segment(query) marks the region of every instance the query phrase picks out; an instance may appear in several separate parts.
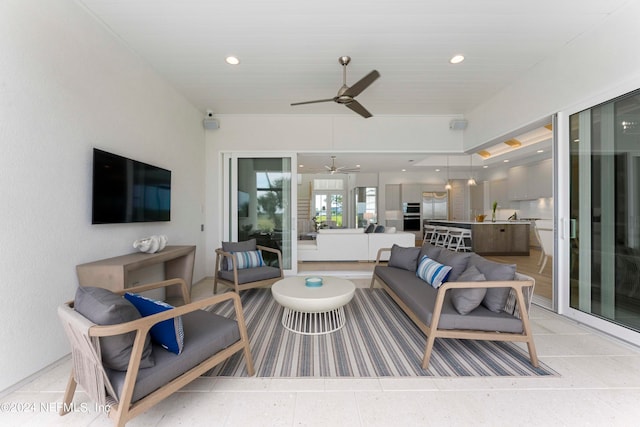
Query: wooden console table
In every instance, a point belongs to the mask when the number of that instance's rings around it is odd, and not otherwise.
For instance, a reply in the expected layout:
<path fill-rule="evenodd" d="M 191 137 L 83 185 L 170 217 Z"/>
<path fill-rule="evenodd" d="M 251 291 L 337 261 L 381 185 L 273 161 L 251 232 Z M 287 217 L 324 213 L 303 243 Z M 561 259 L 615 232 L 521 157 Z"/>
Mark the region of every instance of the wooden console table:
<path fill-rule="evenodd" d="M 165 279 L 178 278 L 184 279 L 189 289 L 192 284 L 196 246 L 167 246 L 162 251 L 151 254 L 139 252 L 83 264 L 75 266 L 80 286 L 93 286 L 106 288 L 113 291 L 124 290 L 127 286 L 129 272 L 158 264 L 164 264 Z M 176 296 L 176 291 L 170 287 L 167 291 L 167 297 Z"/>

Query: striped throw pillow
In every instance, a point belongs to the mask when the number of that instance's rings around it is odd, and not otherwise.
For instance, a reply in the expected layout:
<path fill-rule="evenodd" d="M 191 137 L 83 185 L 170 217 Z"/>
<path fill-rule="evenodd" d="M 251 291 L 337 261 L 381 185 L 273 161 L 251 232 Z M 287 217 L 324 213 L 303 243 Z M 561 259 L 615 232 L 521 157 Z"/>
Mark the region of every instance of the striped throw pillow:
<path fill-rule="evenodd" d="M 254 251 L 230 252 L 236 256 L 237 264 L 237 269 L 242 269 L 260 267 L 265 265 L 261 252 L 262 251 L 256 250 Z M 232 266 L 229 262 L 229 270 L 232 270 Z"/>
<path fill-rule="evenodd" d="M 447 279 L 452 267 L 441 264 L 425 255 L 420 260 L 416 273 L 419 278 L 426 282 L 434 288 L 439 288 Z"/>

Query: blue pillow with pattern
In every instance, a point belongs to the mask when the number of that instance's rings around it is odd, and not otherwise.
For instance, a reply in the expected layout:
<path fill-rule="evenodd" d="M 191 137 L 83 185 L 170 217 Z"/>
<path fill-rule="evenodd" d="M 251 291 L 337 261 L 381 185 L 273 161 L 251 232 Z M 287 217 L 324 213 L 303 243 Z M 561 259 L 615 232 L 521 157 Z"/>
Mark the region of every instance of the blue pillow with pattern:
<path fill-rule="evenodd" d="M 230 252 L 235 255 L 237 263 L 236 262 L 237 269 L 242 269 L 260 267 L 264 266 L 265 264 L 260 250 L 256 250 L 254 251 Z M 230 262 L 227 270 L 232 270 L 234 265 Z"/>
<path fill-rule="evenodd" d="M 154 325 L 150 330 L 151 339 L 162 347 L 171 352 L 177 354 L 181 354 L 184 343 L 184 334 L 181 316 L 165 320 Z M 174 307 L 162 301 L 157 301 L 140 295 L 127 292 L 124 297 L 133 304 L 143 317 L 166 311 L 174 308 Z"/>
<path fill-rule="evenodd" d="M 426 282 L 434 288 L 438 288 L 445 282 L 446 282 L 451 271 L 452 267 L 441 264 L 425 255 L 424 255 L 419 262 L 416 274 L 419 278 Z"/>

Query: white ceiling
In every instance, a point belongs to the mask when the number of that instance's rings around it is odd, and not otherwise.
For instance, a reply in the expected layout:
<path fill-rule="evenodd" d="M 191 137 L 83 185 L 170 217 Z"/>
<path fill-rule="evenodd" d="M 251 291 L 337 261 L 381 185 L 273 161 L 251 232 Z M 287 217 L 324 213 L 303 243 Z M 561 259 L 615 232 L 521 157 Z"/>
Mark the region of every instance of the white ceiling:
<path fill-rule="evenodd" d="M 557 54 L 568 43 L 600 25 L 628 0 L 547 0 L 525 1 L 503 0 L 322 0 L 76 0 L 81 4 L 202 112 L 210 110 L 217 114 L 356 114 L 350 110 L 332 102 L 291 107 L 292 102 L 332 98 L 342 84 L 342 73 L 337 57 L 345 55 L 353 57 L 348 69 L 347 84 L 351 85 L 373 69 L 378 70 L 382 76 L 356 98 L 374 115 L 414 115 L 465 114 L 504 88 L 545 58 Z M 448 61 L 456 53 L 466 57 L 464 63 L 452 65 Z M 236 66 L 227 65 L 224 58 L 234 54 L 242 62 Z M 385 154 L 385 164 L 391 164 L 391 157 Z M 406 155 L 398 160 L 407 163 Z"/>

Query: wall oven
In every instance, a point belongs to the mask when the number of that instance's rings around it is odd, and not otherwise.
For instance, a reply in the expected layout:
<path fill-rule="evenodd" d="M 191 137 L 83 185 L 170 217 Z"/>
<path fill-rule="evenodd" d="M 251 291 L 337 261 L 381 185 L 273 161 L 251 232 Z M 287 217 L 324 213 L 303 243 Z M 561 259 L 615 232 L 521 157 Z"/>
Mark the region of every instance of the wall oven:
<path fill-rule="evenodd" d="M 421 231 L 421 222 L 420 203 L 403 203 L 403 227 L 404 231 Z"/>

